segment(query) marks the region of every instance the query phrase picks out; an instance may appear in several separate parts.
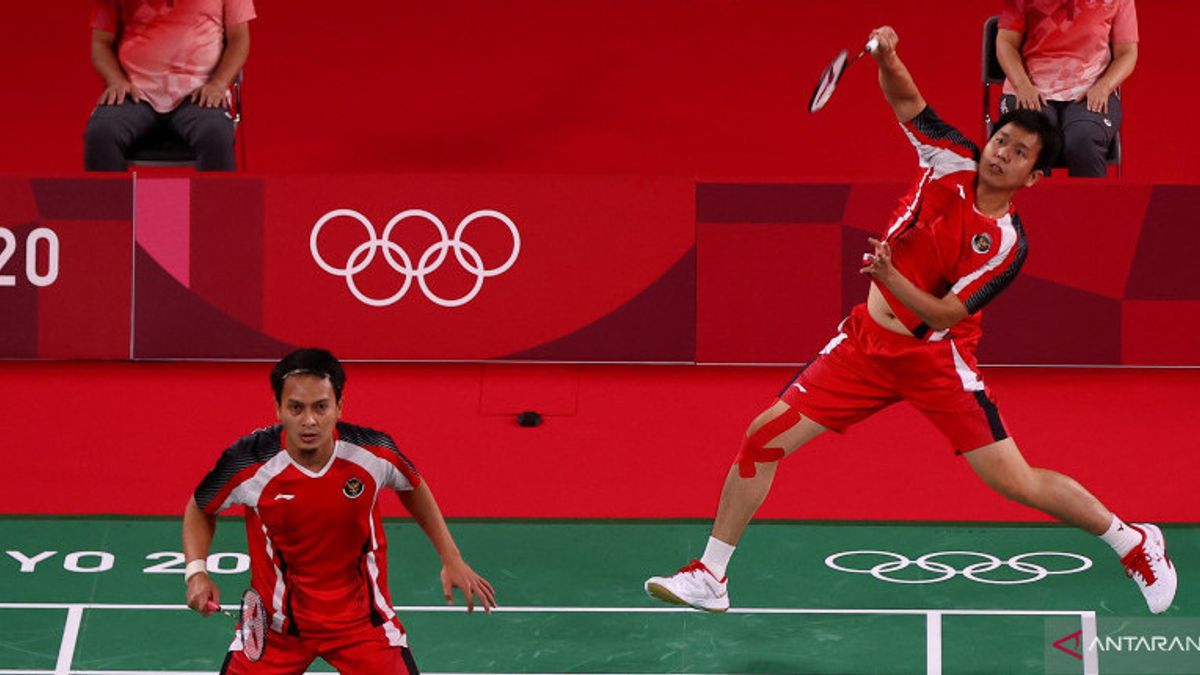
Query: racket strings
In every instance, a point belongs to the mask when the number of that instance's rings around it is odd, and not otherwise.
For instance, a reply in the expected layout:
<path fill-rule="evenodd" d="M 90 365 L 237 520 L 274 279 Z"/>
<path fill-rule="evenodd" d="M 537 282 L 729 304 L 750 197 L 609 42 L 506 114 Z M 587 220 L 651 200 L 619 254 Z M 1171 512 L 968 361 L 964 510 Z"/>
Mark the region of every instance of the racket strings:
<path fill-rule="evenodd" d="M 240 617 L 239 631 L 244 655 L 252 662 L 257 662 L 262 656 L 266 648 L 266 614 L 262 601 L 257 592 L 252 589 L 247 589 L 243 595 Z"/>

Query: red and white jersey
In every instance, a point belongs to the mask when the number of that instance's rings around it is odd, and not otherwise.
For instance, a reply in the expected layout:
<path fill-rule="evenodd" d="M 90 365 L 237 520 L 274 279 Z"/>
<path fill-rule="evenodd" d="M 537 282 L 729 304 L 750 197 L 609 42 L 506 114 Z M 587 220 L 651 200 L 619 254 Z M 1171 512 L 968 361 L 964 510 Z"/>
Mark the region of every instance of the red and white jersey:
<path fill-rule="evenodd" d="M 1011 283 L 1025 261 L 1027 246 L 1021 223 L 1013 209 L 1000 218 L 987 217 L 975 208 L 975 189 L 979 151 L 961 132 L 943 121 L 929 106 L 901 127 L 916 148 L 923 173 L 894 212 L 884 238 L 891 245 L 894 267 L 920 289 L 940 298 L 952 291 L 963 303 L 970 315 L 949 329 L 934 332 L 880 283 L 879 287 L 893 312 L 915 336 L 933 341 L 953 337 L 959 346 L 973 350 L 981 334 L 981 309 Z"/>
<path fill-rule="evenodd" d="M 274 631 L 300 635 L 322 635 L 368 625 L 382 626 L 393 645 L 406 646 L 406 635 L 393 610 L 387 583 L 387 549 L 379 501 L 386 488 L 411 491 L 422 481 L 413 464 L 401 454 L 388 434 L 341 422 L 335 428 L 335 447 L 329 462 L 315 473 L 294 462 L 285 450 L 285 438 L 281 424 L 261 429 L 241 438 L 226 450 L 195 491 L 195 501 L 204 512 L 214 515 L 234 505 L 244 505 L 253 587 L 261 594 Z"/>

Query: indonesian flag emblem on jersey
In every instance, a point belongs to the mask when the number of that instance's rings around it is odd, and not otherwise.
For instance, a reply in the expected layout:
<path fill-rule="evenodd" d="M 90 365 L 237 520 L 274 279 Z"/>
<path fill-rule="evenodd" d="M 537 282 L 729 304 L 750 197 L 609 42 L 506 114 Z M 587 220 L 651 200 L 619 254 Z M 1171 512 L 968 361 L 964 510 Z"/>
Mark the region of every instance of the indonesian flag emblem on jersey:
<path fill-rule="evenodd" d="M 902 275 L 921 289 L 939 298 L 952 291 L 963 303 L 970 315 L 948 330 L 933 331 L 884 287 L 879 287 L 893 312 L 916 337 L 932 341 L 953 337 L 958 345 L 973 351 L 981 334 L 981 309 L 1011 283 L 1025 261 L 1027 246 L 1022 224 L 1014 209 L 998 218 L 988 217 L 974 207 L 979 149 L 957 129 L 941 120 L 931 107 L 926 107 L 921 113 L 901 126 L 917 152 L 922 174 L 894 212 L 884 238 L 892 247 L 893 264 Z"/>
<path fill-rule="evenodd" d="M 406 646 L 406 635 L 392 608 L 387 582 L 387 544 L 381 521 L 380 499 L 386 490 L 412 490 L 420 484 L 420 475 L 387 434 L 339 421 L 334 432 L 335 445 L 331 460 L 316 473 L 296 464 L 285 450 L 285 437 L 281 424 L 259 430 L 241 438 L 226 450 L 194 493 L 200 509 L 214 515 L 237 504 L 244 507 L 253 586 L 262 596 L 272 631 L 317 636 L 372 625 L 382 627 L 393 645 Z"/>

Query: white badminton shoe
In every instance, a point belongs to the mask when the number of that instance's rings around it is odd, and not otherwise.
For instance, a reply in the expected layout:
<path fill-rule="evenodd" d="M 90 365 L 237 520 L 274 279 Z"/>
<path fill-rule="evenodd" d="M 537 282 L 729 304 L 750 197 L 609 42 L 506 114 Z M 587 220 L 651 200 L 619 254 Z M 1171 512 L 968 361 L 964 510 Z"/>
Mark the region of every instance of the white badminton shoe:
<path fill-rule="evenodd" d="M 727 578 L 717 579 L 705 565 L 697 560 L 692 560 L 689 564 L 683 567 L 675 575 L 664 577 L 652 577 L 645 582 L 644 589 L 652 597 L 675 605 L 685 605 L 708 612 L 725 612 L 730 606 L 727 588 Z"/>
<path fill-rule="evenodd" d="M 1166 553 L 1165 540 L 1160 529 L 1151 523 L 1130 524 L 1130 527 L 1142 535 L 1142 541 L 1120 559 L 1128 576 L 1136 582 L 1144 597 L 1151 612 L 1155 614 L 1161 613 L 1171 606 L 1177 587 L 1177 575 L 1175 567 Z"/>

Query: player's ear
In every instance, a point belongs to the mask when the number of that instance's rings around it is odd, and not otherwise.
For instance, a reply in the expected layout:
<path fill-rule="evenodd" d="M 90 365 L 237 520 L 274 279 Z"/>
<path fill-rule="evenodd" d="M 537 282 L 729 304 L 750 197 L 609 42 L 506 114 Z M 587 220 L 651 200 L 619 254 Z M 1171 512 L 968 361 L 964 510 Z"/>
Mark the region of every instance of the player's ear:
<path fill-rule="evenodd" d="M 1033 186 L 1043 178 L 1045 174 L 1042 169 L 1034 169 L 1027 178 L 1024 183 L 1024 187 L 1028 188 Z"/>

